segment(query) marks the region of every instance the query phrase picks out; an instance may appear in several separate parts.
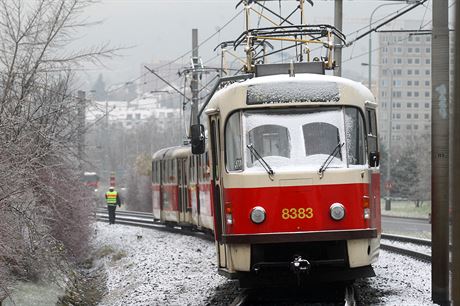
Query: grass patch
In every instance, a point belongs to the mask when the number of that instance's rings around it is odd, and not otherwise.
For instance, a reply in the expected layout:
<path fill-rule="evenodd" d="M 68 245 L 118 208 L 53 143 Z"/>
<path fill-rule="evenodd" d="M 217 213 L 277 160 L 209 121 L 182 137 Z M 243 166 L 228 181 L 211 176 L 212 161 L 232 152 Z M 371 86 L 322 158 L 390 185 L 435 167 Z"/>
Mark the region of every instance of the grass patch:
<path fill-rule="evenodd" d="M 391 210 L 385 210 L 385 200 L 383 197 L 381 200 L 381 215 L 392 216 L 406 217 L 423 218 L 427 218 L 431 212 L 431 201 L 427 201 L 422 203 L 418 208 L 413 201 L 402 200 L 398 200 L 392 199 L 391 204 Z"/>
<path fill-rule="evenodd" d="M 109 255 L 114 253 L 116 251 L 109 245 L 104 245 L 95 252 L 96 257 L 99 258 L 105 257 Z"/>
<path fill-rule="evenodd" d="M 116 253 L 112 256 L 112 262 L 118 261 L 119 260 L 127 256 L 126 252 L 124 251 L 120 251 Z"/>

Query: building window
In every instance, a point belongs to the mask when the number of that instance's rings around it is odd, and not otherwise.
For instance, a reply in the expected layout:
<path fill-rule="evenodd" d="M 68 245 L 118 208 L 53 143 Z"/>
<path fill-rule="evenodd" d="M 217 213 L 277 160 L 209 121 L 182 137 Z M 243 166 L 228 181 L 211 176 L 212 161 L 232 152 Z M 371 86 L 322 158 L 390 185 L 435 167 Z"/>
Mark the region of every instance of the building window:
<path fill-rule="evenodd" d="M 419 97 L 419 92 L 417 91 L 414 92 L 414 97 Z"/>
<path fill-rule="evenodd" d="M 414 125 L 414 130 L 418 130 L 418 125 Z"/>
<path fill-rule="evenodd" d="M 416 42 L 420 42 L 420 37 L 418 36 L 416 36 L 415 39 Z"/>
<path fill-rule="evenodd" d="M 431 36 L 429 35 L 426 36 L 426 41 L 429 42 L 431 41 Z"/>
<path fill-rule="evenodd" d="M 424 114 L 424 119 L 429 119 L 429 114 Z"/>
<path fill-rule="evenodd" d="M 396 130 L 400 130 L 400 126 L 398 123 L 395 127 Z"/>
<path fill-rule="evenodd" d="M 429 91 L 425 91 L 425 97 L 429 97 L 430 96 L 430 92 Z"/>
<path fill-rule="evenodd" d="M 409 130 L 413 129 L 412 128 L 412 127 L 409 123 L 407 126 L 406 124 L 406 129 Z"/>
<path fill-rule="evenodd" d="M 412 80 L 408 80 L 407 83 L 408 86 L 412 86 Z"/>
<path fill-rule="evenodd" d="M 412 64 L 413 62 L 412 58 L 410 58 L 407 60 L 408 64 Z"/>
<path fill-rule="evenodd" d="M 430 70 L 426 69 L 428 70 L 425 70 L 425 75 L 430 75 Z"/>
<path fill-rule="evenodd" d="M 407 103 L 407 108 L 411 108 L 412 107 L 412 103 L 410 102 Z"/>
<path fill-rule="evenodd" d="M 412 53 L 413 52 L 413 48 L 409 47 L 411 48 L 408 48 L 408 53 Z"/>
<path fill-rule="evenodd" d="M 430 130 L 430 125 L 426 125 L 424 126 L 425 130 Z"/>
<path fill-rule="evenodd" d="M 136 120 L 140 120 L 141 118 L 141 114 L 138 113 L 136 114 L 135 115 Z"/>
<path fill-rule="evenodd" d="M 420 74 L 420 70 L 419 69 L 415 69 L 414 72 L 415 75 L 419 75 Z"/>
<path fill-rule="evenodd" d="M 425 81 L 425 86 L 430 86 L 430 81 L 426 80 L 428 81 Z"/>
<path fill-rule="evenodd" d="M 430 108 L 430 104 L 429 103 L 425 103 L 425 108 Z"/>
<path fill-rule="evenodd" d="M 401 119 L 401 114 L 399 113 L 396 114 L 396 119 Z"/>
<path fill-rule="evenodd" d="M 414 114 L 413 117 L 415 119 L 419 119 L 419 115 L 418 114 Z"/>
<path fill-rule="evenodd" d="M 419 103 L 417 102 L 414 103 L 414 108 L 418 108 L 419 107 Z"/>
<path fill-rule="evenodd" d="M 417 57 L 414 61 L 415 64 L 420 64 L 420 59 L 418 58 Z"/>
<path fill-rule="evenodd" d="M 132 120 L 133 118 L 132 114 L 127 114 L 127 120 Z"/>
<path fill-rule="evenodd" d="M 414 86 L 419 86 L 419 81 L 417 80 L 415 81 L 414 82 Z"/>
<path fill-rule="evenodd" d="M 401 108 L 401 104 L 399 101 L 397 104 L 396 102 L 396 107 L 399 108 Z"/>
<path fill-rule="evenodd" d="M 431 60 L 430 59 L 426 59 L 425 62 L 426 64 L 430 64 L 431 62 Z"/>
<path fill-rule="evenodd" d="M 430 53 L 431 52 L 431 48 L 427 47 L 425 51 L 426 53 Z"/>
<path fill-rule="evenodd" d="M 410 69 L 407 70 L 407 75 L 412 75 L 412 70 Z"/>
<path fill-rule="evenodd" d="M 407 92 L 407 97 L 412 97 L 412 92 L 410 91 Z"/>
<path fill-rule="evenodd" d="M 407 119 L 411 119 L 411 117 L 412 117 L 410 113 L 408 113 L 407 115 L 406 113 L 406 117 Z"/>
<path fill-rule="evenodd" d="M 420 48 L 416 47 L 418 48 L 415 48 L 415 53 L 420 53 Z"/>

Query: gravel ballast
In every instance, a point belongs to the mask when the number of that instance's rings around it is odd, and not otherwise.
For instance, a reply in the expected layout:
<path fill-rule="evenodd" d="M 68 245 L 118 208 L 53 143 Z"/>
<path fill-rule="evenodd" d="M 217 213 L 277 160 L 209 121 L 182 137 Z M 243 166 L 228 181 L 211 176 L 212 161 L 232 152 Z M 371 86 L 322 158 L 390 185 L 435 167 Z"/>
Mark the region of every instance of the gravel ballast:
<path fill-rule="evenodd" d="M 95 225 L 96 234 L 93 245 L 99 257 L 96 263 L 104 266 L 107 274 L 107 292 L 99 305 L 229 305 L 240 292 L 236 283 L 217 274 L 215 247 L 213 243 L 196 237 L 154 230 L 121 225 L 109 225 L 98 221 Z M 431 265 L 385 251 L 381 251 L 379 262 L 374 266 L 377 277 L 356 281 L 355 286 L 359 305 L 431 305 Z"/>

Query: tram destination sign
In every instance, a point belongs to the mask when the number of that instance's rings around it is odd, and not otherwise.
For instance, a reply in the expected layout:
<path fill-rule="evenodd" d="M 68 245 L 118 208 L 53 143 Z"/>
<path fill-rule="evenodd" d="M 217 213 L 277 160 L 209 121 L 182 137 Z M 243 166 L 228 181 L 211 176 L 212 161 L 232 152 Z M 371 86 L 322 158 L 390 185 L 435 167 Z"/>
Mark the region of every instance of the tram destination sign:
<path fill-rule="evenodd" d="M 340 95 L 337 83 L 333 82 L 314 82 L 308 83 L 296 81 L 292 81 L 288 82 L 279 82 L 249 85 L 247 92 L 247 105 L 282 103 L 307 102 L 338 102 L 340 99 Z"/>

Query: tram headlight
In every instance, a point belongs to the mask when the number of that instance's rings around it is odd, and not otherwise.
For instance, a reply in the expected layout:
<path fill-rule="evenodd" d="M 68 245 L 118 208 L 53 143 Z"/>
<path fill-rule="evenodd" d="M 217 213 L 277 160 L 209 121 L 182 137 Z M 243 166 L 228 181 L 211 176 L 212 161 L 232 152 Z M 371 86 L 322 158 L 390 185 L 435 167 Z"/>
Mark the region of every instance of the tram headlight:
<path fill-rule="evenodd" d="M 263 223 L 264 222 L 266 218 L 266 214 L 265 209 L 259 206 L 257 206 L 253 208 L 250 214 L 251 221 L 257 224 Z"/>
<path fill-rule="evenodd" d="M 345 209 L 343 205 L 339 203 L 333 203 L 330 208 L 330 212 L 331 218 L 337 221 L 342 220 L 345 216 Z"/>

